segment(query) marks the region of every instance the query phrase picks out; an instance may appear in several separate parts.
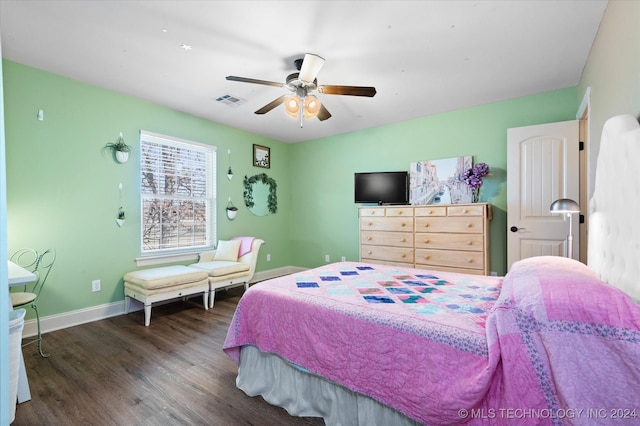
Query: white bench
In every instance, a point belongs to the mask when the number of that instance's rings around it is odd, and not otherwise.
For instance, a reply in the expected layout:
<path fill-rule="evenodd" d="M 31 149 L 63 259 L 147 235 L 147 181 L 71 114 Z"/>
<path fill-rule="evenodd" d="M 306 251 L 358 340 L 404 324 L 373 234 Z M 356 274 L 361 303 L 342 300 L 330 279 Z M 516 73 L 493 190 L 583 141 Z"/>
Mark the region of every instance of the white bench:
<path fill-rule="evenodd" d="M 129 313 L 130 298 L 140 301 L 144 304 L 145 318 L 145 326 L 149 326 L 151 314 L 151 307 L 152 303 L 183 297 L 194 294 L 202 293 L 205 310 L 208 310 L 209 284 L 209 275 L 206 271 L 181 265 L 177 265 L 133 271 L 124 275 L 125 313 Z"/>

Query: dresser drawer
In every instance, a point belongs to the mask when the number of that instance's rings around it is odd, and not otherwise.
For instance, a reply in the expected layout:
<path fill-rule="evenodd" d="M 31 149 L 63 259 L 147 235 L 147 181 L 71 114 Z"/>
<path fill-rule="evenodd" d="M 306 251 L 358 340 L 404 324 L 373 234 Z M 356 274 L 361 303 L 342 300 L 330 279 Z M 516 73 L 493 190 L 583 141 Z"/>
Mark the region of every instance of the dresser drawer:
<path fill-rule="evenodd" d="M 368 207 L 364 208 L 360 208 L 359 211 L 360 217 L 381 217 L 385 216 L 385 208 L 383 207 Z"/>
<path fill-rule="evenodd" d="M 360 219 L 360 230 L 396 231 L 413 232 L 413 217 L 364 217 Z"/>
<path fill-rule="evenodd" d="M 443 249 L 448 250 L 459 250 L 480 251 L 484 251 L 484 236 L 481 234 L 465 234 L 443 233 L 415 233 L 415 247 L 418 248 Z"/>
<path fill-rule="evenodd" d="M 479 269 L 484 269 L 484 252 L 439 250 L 423 249 L 415 249 L 415 259 L 416 267 L 421 268 L 429 265 L 450 267 L 454 268 Z"/>
<path fill-rule="evenodd" d="M 411 247 L 404 248 L 400 247 L 381 246 L 369 245 L 362 245 L 360 255 L 361 261 L 365 261 L 368 259 L 374 259 L 393 262 L 399 262 L 412 264 L 414 260 L 413 255 L 413 248 Z"/>
<path fill-rule="evenodd" d="M 416 264 L 415 268 L 419 269 L 428 270 L 435 270 L 436 277 L 438 271 L 460 273 L 472 275 L 485 275 L 484 270 L 480 269 L 454 268 L 438 265 Z"/>
<path fill-rule="evenodd" d="M 391 217 L 412 217 L 413 215 L 413 208 L 405 206 L 401 207 L 387 207 L 385 213 L 386 216 Z"/>
<path fill-rule="evenodd" d="M 430 206 L 428 207 L 416 207 L 414 210 L 414 215 L 417 217 L 444 216 L 447 216 L 447 207 L 441 206 Z"/>
<path fill-rule="evenodd" d="M 416 232 L 424 232 L 463 233 L 476 233 L 481 234 L 484 232 L 483 225 L 483 217 L 473 216 L 469 217 L 416 217 L 415 222 L 415 228 Z"/>
<path fill-rule="evenodd" d="M 391 232 L 369 231 L 361 231 L 361 245 L 384 245 L 400 247 L 413 247 L 414 241 L 414 234 L 409 232 Z"/>
<path fill-rule="evenodd" d="M 484 216 L 485 209 L 485 205 L 463 205 L 457 206 L 455 205 L 447 207 L 448 216 Z"/>

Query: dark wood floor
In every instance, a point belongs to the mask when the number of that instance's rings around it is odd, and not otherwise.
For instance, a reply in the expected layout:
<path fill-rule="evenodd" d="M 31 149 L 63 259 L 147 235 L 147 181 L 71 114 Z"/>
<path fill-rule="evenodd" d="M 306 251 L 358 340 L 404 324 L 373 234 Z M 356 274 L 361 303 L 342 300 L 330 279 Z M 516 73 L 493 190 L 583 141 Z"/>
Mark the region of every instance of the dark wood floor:
<path fill-rule="evenodd" d="M 243 289 L 239 288 L 217 294 L 214 310 L 205 311 L 196 299 L 184 302 L 180 301 L 153 308 L 150 327 L 144 327 L 142 311 L 44 334 L 44 349 L 52 354 L 46 359 L 40 357 L 34 344 L 24 348 L 25 361 L 33 400 L 17 405 L 14 425 L 274 425 L 324 425 L 322 419 L 291 417 L 285 410 L 269 405 L 260 397 L 250 397 L 235 387 L 237 366 L 222 350 L 227 329 Z"/>

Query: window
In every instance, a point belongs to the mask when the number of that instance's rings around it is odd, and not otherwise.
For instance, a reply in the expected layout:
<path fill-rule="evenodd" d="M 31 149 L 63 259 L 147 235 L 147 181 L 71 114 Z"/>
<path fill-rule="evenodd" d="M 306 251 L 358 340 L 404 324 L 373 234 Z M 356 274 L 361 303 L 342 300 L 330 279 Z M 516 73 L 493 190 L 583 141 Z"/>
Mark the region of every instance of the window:
<path fill-rule="evenodd" d="M 175 138 L 141 131 L 140 137 L 141 221 L 141 251 L 143 255 L 179 253 L 211 247 L 216 240 L 215 231 L 216 192 L 215 179 L 216 150 L 213 146 L 182 140 Z"/>

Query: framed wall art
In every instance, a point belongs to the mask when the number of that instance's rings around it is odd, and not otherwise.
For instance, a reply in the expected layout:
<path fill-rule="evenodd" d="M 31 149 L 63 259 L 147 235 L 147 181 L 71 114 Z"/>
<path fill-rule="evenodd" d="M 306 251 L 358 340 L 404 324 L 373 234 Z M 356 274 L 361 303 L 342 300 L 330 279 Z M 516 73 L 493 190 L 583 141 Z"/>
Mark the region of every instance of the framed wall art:
<path fill-rule="evenodd" d="M 270 168 L 270 148 L 261 145 L 253 144 L 253 164 L 255 167 Z"/>
<path fill-rule="evenodd" d="M 438 204 L 455 204 L 472 202 L 472 192 L 462 177 L 464 171 L 470 168 L 472 163 L 472 156 L 461 156 L 457 157 L 410 163 L 410 204 L 415 205 Z"/>

